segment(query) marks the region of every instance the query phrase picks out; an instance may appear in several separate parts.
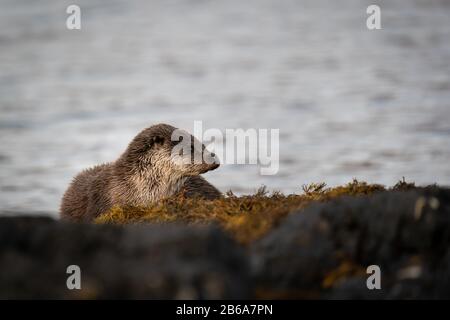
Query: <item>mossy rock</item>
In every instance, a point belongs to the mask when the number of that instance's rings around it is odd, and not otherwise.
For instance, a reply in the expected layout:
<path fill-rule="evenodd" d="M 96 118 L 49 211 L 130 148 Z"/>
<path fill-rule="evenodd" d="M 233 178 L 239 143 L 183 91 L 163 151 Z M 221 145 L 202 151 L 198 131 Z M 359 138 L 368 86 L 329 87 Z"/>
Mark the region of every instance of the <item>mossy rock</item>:
<path fill-rule="evenodd" d="M 289 214 L 300 210 L 313 203 L 328 201 L 344 196 L 364 196 L 388 190 L 383 186 L 378 184 L 369 184 L 355 180 L 345 185 L 327 189 L 325 183 L 303 185 L 301 194 L 286 195 L 276 192 L 270 194 L 262 187 L 256 194 L 238 197 L 229 191 L 225 197 L 217 200 L 207 201 L 200 199 L 179 197 L 167 199 L 147 208 L 139 207 L 115 207 L 98 217 L 95 222 L 100 224 L 107 223 L 118 224 L 165 223 L 174 221 L 191 224 L 207 224 L 213 222 L 217 223 L 241 244 L 248 244 L 262 237 L 272 230 L 284 218 Z M 402 184 L 402 188 L 407 189 L 414 186 L 405 182 L 408 188 Z M 398 189 L 400 185 L 396 185 L 393 189 Z"/>

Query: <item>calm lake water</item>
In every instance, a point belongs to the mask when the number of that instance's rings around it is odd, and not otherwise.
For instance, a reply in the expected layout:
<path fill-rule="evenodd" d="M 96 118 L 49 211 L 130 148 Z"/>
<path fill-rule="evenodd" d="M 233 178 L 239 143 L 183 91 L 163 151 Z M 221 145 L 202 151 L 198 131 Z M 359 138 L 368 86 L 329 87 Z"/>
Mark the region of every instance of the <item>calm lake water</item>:
<path fill-rule="evenodd" d="M 419 184 L 450 184 L 450 1 L 377 1 L 382 11 L 382 30 L 369 31 L 366 27 L 366 8 L 373 1 L 285 1 L 281 0 L 225 1 L 75 1 L 82 9 L 82 31 L 70 31 L 65 28 L 66 7 L 74 1 L 0 1 L 0 211 L 57 213 L 60 199 L 71 178 L 82 169 L 96 164 L 115 160 L 138 131 L 152 124 L 164 122 L 192 131 L 194 120 L 202 120 L 204 128 L 280 128 L 280 170 L 276 176 L 260 176 L 258 167 L 253 165 L 225 165 L 205 176 L 223 191 L 231 189 L 238 194 L 252 192 L 264 183 L 271 190 L 300 193 L 302 184 L 324 181 L 331 186 L 348 182 L 353 178 L 390 185 L 403 177 Z"/>

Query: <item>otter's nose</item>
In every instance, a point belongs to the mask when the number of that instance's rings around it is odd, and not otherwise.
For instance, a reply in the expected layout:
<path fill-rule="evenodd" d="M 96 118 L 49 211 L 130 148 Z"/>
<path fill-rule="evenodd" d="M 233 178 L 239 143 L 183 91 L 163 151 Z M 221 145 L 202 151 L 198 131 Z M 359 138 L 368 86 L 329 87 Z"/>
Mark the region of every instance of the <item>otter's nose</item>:
<path fill-rule="evenodd" d="M 213 169 L 217 168 L 218 166 L 219 168 L 220 162 L 218 158 L 215 153 L 211 152 L 210 155 L 213 160 L 214 158 L 214 161 L 212 165 L 213 165 Z"/>

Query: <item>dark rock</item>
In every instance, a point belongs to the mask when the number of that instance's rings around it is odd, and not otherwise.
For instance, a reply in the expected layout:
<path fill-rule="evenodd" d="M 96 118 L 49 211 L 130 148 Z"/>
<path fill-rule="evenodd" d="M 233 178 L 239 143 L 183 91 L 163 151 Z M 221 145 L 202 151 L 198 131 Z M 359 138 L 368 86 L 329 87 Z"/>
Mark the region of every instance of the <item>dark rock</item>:
<path fill-rule="evenodd" d="M 272 296 L 298 298 L 335 298 L 339 299 L 354 298 L 366 299 L 377 298 L 450 298 L 450 189 L 432 187 L 403 192 L 384 192 L 370 197 L 352 198 L 341 198 L 332 202 L 314 205 L 300 212 L 292 214 L 283 221 L 279 227 L 251 247 L 254 276 L 259 292 L 263 292 L 262 296 Z M 378 265 L 381 269 L 381 290 L 369 290 L 366 285 L 366 280 L 370 275 L 365 272 L 368 265 Z"/>
<path fill-rule="evenodd" d="M 428 298 L 450 298 L 450 189 L 432 187 L 402 191 L 388 191 L 365 197 L 346 197 L 325 203 L 312 205 L 304 210 L 291 214 L 264 238 L 250 245 L 245 252 L 215 226 L 192 226 L 167 224 L 131 226 L 120 226 L 64 223 L 48 218 L 14 217 L 0 217 L 0 298 L 158 298 L 216 298 L 220 299 L 261 298 L 391 299 Z M 82 290 L 69 290 L 66 286 L 67 275 L 66 270 L 69 265 L 77 265 L 81 267 Z M 381 270 L 381 290 L 368 290 L 366 283 L 368 276 L 366 270 L 369 265 L 378 265 Z"/>
<path fill-rule="evenodd" d="M 212 226 L 199 227 L 174 225 L 132 226 L 88 225 L 65 223 L 46 218 L 16 217 L 2 217 L 0 223 L 0 298 L 137 298 L 184 298 L 188 299 L 195 298 L 217 299 L 228 298 L 245 298 L 249 296 L 249 284 L 247 260 L 242 250 L 216 228 Z M 69 265 L 78 265 L 81 269 L 81 290 L 69 290 L 66 285 L 67 276 L 66 270 Z"/>

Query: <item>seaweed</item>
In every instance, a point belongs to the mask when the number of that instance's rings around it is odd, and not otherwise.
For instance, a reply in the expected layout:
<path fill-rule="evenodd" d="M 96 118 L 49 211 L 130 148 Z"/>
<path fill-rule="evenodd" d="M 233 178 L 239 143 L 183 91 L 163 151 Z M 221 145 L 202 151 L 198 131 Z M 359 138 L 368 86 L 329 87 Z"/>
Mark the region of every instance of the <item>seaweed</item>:
<path fill-rule="evenodd" d="M 230 190 L 222 198 L 215 200 L 206 200 L 199 198 L 188 198 L 180 196 L 165 199 L 158 203 L 147 207 L 115 207 L 96 218 L 95 223 L 130 224 L 150 223 L 154 224 L 174 222 L 192 224 L 203 224 L 216 223 L 241 244 L 248 244 L 262 237 L 278 225 L 281 220 L 290 213 L 300 211 L 312 203 L 328 201 L 344 196 L 365 196 L 388 190 L 382 184 L 369 184 L 355 179 L 345 185 L 334 187 L 327 187 L 325 183 L 314 183 L 302 186 L 302 193 L 286 195 L 279 192 L 269 193 L 265 187 L 260 188 L 254 195 L 235 196 Z M 391 190 L 408 190 L 415 187 L 413 183 L 407 183 L 404 179 L 396 184 Z"/>

